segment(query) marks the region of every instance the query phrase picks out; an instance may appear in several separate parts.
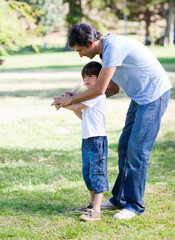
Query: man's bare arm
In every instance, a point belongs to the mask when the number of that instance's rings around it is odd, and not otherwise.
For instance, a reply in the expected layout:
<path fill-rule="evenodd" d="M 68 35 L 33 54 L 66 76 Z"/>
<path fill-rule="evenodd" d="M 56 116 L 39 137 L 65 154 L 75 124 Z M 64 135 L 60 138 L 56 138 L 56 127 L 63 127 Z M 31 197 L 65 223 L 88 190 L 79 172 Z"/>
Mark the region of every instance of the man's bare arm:
<path fill-rule="evenodd" d="M 54 98 L 54 103 L 53 101 L 52 105 L 59 104 L 59 107 L 56 109 L 58 109 L 61 107 L 75 103 L 84 101 L 95 98 L 96 97 L 105 93 L 109 83 L 110 82 L 115 71 L 116 67 L 111 67 L 107 68 L 102 68 L 98 77 L 96 84 L 90 87 L 85 91 L 81 93 L 71 96 L 66 96 L 68 95 L 61 97 L 62 96 Z"/>

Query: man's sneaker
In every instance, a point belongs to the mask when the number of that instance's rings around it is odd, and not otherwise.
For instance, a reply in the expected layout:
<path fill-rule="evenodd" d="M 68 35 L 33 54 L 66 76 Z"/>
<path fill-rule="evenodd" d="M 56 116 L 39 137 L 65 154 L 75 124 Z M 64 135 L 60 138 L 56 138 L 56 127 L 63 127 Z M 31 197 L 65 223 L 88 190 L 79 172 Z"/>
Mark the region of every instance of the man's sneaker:
<path fill-rule="evenodd" d="M 97 221 L 101 219 L 101 217 L 100 213 L 96 212 L 95 209 L 91 209 L 86 213 L 84 213 L 84 214 L 80 216 L 80 219 L 84 221 L 89 221 L 90 222 Z"/>
<path fill-rule="evenodd" d="M 82 212 L 87 212 L 94 207 L 92 205 L 91 203 L 87 203 L 84 207 L 81 207 L 77 209 L 77 211 Z"/>
<path fill-rule="evenodd" d="M 107 201 L 102 203 L 101 205 L 101 209 L 107 209 L 111 210 L 118 209 L 115 205 L 113 205 L 109 200 Z"/>
<path fill-rule="evenodd" d="M 120 219 L 128 220 L 131 219 L 136 216 L 136 213 L 133 212 L 127 209 L 123 209 L 123 210 L 115 214 L 113 217 L 115 220 Z"/>

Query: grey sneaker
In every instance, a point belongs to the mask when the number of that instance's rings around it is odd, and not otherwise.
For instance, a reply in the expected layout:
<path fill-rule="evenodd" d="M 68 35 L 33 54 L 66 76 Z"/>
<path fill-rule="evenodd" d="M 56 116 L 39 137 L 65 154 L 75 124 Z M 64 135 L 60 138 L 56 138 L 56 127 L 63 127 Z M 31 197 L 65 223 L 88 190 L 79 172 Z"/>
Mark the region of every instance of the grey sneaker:
<path fill-rule="evenodd" d="M 123 210 L 115 214 L 113 217 L 115 220 L 120 219 L 128 220 L 131 219 L 136 216 L 136 213 L 133 212 L 127 209 L 123 209 Z"/>
<path fill-rule="evenodd" d="M 86 213 L 84 213 L 84 214 L 80 216 L 80 219 L 84 221 L 89 221 L 90 222 L 97 221 L 101 219 L 101 217 L 100 213 L 96 212 L 95 209 L 91 209 Z"/>
<path fill-rule="evenodd" d="M 117 209 L 119 209 L 115 206 L 108 200 L 108 201 L 102 203 L 101 205 L 101 209 L 107 209 L 112 210 Z"/>
<path fill-rule="evenodd" d="M 91 203 L 87 203 L 84 207 L 81 207 L 77 209 L 77 211 L 82 212 L 87 212 L 94 207 L 92 205 Z"/>

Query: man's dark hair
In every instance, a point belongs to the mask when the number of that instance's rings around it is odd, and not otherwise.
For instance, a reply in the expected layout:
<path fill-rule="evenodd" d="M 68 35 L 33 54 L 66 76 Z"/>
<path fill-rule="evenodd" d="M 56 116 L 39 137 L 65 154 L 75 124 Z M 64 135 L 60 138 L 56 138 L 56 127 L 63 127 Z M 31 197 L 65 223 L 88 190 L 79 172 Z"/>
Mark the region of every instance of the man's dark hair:
<path fill-rule="evenodd" d="M 89 40 L 93 41 L 94 42 L 100 39 L 102 35 L 102 34 L 95 29 L 95 28 L 88 24 L 83 23 L 79 23 L 81 24 L 78 24 L 73 27 L 69 36 L 69 46 L 73 48 L 75 45 L 80 46 L 84 46 L 88 47 L 89 45 Z"/>
<path fill-rule="evenodd" d="M 81 73 L 82 77 L 83 78 L 88 75 L 93 75 L 98 76 L 102 67 L 103 66 L 99 63 L 95 61 L 90 61 L 92 62 L 87 63 L 83 68 Z"/>

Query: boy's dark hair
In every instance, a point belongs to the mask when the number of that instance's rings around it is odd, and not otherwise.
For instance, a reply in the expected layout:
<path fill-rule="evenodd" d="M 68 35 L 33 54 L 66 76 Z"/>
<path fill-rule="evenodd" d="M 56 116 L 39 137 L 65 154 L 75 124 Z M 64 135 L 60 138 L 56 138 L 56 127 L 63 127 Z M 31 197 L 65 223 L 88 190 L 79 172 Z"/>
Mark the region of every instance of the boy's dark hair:
<path fill-rule="evenodd" d="M 102 67 L 103 66 L 99 63 L 95 61 L 90 61 L 92 62 L 87 63 L 83 68 L 81 73 L 82 77 L 83 78 L 88 75 L 94 75 L 98 76 Z"/>
<path fill-rule="evenodd" d="M 95 28 L 88 24 L 83 23 L 79 23 L 81 24 L 78 24 L 73 27 L 69 36 L 69 46 L 73 48 L 75 45 L 80 46 L 84 46 L 88 47 L 89 45 L 89 40 L 93 41 L 94 42 L 100 39 L 102 35 L 102 34 L 95 29 Z"/>

